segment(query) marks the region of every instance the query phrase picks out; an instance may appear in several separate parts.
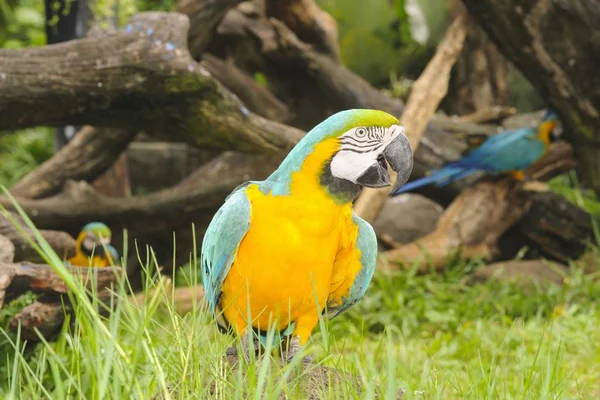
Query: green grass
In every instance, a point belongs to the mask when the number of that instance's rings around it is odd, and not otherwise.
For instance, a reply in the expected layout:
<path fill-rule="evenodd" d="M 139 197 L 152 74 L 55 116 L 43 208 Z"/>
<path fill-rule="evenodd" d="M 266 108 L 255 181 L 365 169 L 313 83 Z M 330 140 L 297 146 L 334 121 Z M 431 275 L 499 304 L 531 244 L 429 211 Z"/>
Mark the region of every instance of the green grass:
<path fill-rule="evenodd" d="M 319 363 L 360 376 L 366 393 L 357 395 L 348 381 L 333 389 L 316 391 L 319 398 L 366 398 L 376 391 L 384 397 L 402 387 L 407 390 L 406 398 L 528 398 L 597 398 L 600 393 L 600 310 L 597 305 L 600 298 L 600 283 L 594 275 L 584 275 L 576 267 L 564 277 L 564 287 L 518 287 L 510 283 L 492 282 L 471 287 L 462 284 L 462 277 L 478 265 L 459 263 L 442 275 L 416 276 L 410 271 L 395 274 L 392 278 L 376 275 L 365 299 L 343 316 L 316 330 L 309 347 Z M 294 390 L 294 383 L 306 378 L 291 367 L 278 368 L 258 359 L 246 367 L 247 376 L 229 372 L 222 360 L 222 354 L 235 339 L 218 333 L 211 318 L 199 304 L 196 310 L 183 316 L 176 313 L 172 303 L 160 286 L 145 308 L 122 302 L 106 319 L 96 314 L 97 304 L 87 301 L 80 287 L 72 281 L 77 306 L 74 327 L 66 328 L 56 342 L 25 346 L 13 332 L 1 331 L 0 398 L 83 398 L 92 399 L 153 398 L 211 398 L 210 385 L 215 382 L 221 398 L 275 398 L 282 392 L 293 398 L 305 398 Z M 49 262 L 59 271 L 65 273 L 59 259 L 45 248 Z M 279 377 L 289 373 L 293 384 L 284 384 Z M 115 290 L 118 295 L 123 296 L 124 286 Z M 188 276 L 189 281 L 198 281 L 196 276 Z"/>
<path fill-rule="evenodd" d="M 376 274 L 365 298 L 347 313 L 316 330 L 307 351 L 314 353 L 318 363 L 358 376 L 364 386 L 364 393 L 358 394 L 348 378 L 331 389 L 316 389 L 317 398 L 371 398 L 376 391 L 383 398 L 393 398 L 398 388 L 406 389 L 406 398 L 433 399 L 466 398 L 565 399 L 596 398 L 600 397 L 600 282 L 597 275 L 584 275 L 576 265 L 565 275 L 563 287 L 522 287 L 511 283 L 491 282 L 469 286 L 463 284 L 464 276 L 480 266 L 477 262 L 459 262 L 440 275 L 417 276 L 411 271 L 399 272 L 390 277 Z M 229 371 L 222 358 L 224 352 L 236 339 L 218 333 L 211 317 L 199 303 L 192 313 L 178 315 L 171 300 L 156 281 L 149 278 L 146 290 L 157 289 L 144 308 L 124 301 L 105 317 L 98 314 L 99 306 L 92 292 L 90 302 L 76 280 L 68 280 L 76 307 L 73 326 L 65 326 L 56 342 L 32 344 L 21 341 L 17 333 L 8 330 L 8 320 L 15 311 L 36 298 L 29 294 L 6 305 L 0 312 L 0 399 L 53 399 L 76 398 L 94 399 L 207 398 L 275 398 L 283 392 L 290 398 L 306 398 L 297 391 L 297 383 L 308 379 L 291 366 L 280 368 L 269 358 L 253 361 L 244 368 L 246 375 Z M 0 169 L 0 181 L 6 184 L 15 181 L 47 156 L 19 157 L 20 151 L 10 152 L 10 140 L 22 141 L 25 134 L 0 141 L 0 158 L 15 167 Z M 572 178 L 560 178 L 551 183 L 552 187 L 597 216 L 600 205 L 593 196 L 580 194 Z M 196 284 L 199 279 L 195 268 L 188 266 L 173 279 L 179 284 Z M 66 273 L 59 259 L 44 242 L 38 242 L 49 263 L 61 274 Z M 115 297 L 124 297 L 126 282 L 115 289 Z M 34 132 L 32 137 L 47 140 L 48 136 Z M 592 249 L 590 254 L 598 260 L 598 250 Z M 212 397 L 211 384 L 218 395 Z"/>

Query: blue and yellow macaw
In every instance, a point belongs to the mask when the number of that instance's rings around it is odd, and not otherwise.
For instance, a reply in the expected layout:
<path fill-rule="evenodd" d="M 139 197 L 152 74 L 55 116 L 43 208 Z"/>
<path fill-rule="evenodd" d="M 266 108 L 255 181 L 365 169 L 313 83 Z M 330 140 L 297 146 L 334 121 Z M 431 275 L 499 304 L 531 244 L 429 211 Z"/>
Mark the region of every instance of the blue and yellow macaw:
<path fill-rule="evenodd" d="M 91 222 L 84 226 L 78 236 L 76 243 L 76 254 L 67 261 L 72 265 L 83 267 L 103 267 L 115 265 L 119 259 L 117 250 L 110 244 L 112 235 L 111 231 L 108 226 L 100 222 Z"/>
<path fill-rule="evenodd" d="M 411 174 L 413 162 L 410 145 L 398 120 L 384 111 L 357 109 L 336 113 L 312 129 L 292 150 L 277 169 L 266 180 L 245 182 L 233 191 L 213 218 L 203 239 L 201 257 L 202 275 L 207 302 L 222 331 L 233 331 L 242 336 L 242 344 L 249 346 L 248 333 L 255 332 L 253 344 L 265 343 L 268 329 L 273 326 L 279 333 L 280 345 L 284 340 L 289 347 L 286 359 L 290 361 L 309 338 L 321 315 L 332 318 L 347 310 L 363 296 L 375 270 L 377 250 L 377 241 L 372 226 L 352 212 L 352 204 L 362 188 L 392 186 L 387 166 L 397 172 L 394 190 L 405 183 Z"/>
<path fill-rule="evenodd" d="M 523 172 L 544 155 L 551 142 L 558 138 L 558 133 L 555 129 L 559 121 L 557 115 L 551 111 L 546 111 L 541 124 L 536 128 L 524 128 L 513 130 L 508 130 L 490 137 L 479 146 L 458 160 L 450 163 L 439 169 L 432 171 L 425 177 L 409 182 L 392 195 L 407 192 L 432 183 L 439 187 L 443 186 L 479 171 L 484 171 L 492 173 L 508 173 L 517 180 L 523 180 L 525 177 Z"/>

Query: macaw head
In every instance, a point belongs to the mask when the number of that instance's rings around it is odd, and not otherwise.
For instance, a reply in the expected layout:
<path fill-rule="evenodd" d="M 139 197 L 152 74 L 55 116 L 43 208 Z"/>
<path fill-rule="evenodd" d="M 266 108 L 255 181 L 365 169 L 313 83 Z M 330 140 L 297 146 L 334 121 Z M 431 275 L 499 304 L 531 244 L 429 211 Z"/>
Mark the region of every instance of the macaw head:
<path fill-rule="evenodd" d="M 316 157 L 319 163 L 316 169 L 321 185 L 326 187 L 330 193 L 347 201 L 350 194 L 355 195 L 360 191 L 360 187 L 378 188 L 393 185 L 393 191 L 399 189 L 409 178 L 412 171 L 413 163 L 411 147 L 402 127 L 396 117 L 382 111 L 365 109 L 353 109 L 339 112 L 329 117 L 311 130 L 292 151 L 279 168 L 284 171 L 292 171 L 300 169 L 302 163 L 312 157 Z M 398 174 L 392 183 L 388 170 L 388 166 Z"/>
<path fill-rule="evenodd" d="M 90 255 L 95 250 L 95 255 L 102 251 L 103 245 L 109 245 L 111 240 L 112 233 L 108 226 L 100 222 L 91 222 L 84 226 L 78 237 L 78 245 L 84 253 Z"/>
<path fill-rule="evenodd" d="M 544 115 L 541 123 L 539 129 L 539 133 L 542 138 L 548 138 L 548 143 L 553 142 L 560 139 L 562 134 L 562 130 L 560 126 L 560 121 L 556 113 L 552 109 L 547 109 Z"/>

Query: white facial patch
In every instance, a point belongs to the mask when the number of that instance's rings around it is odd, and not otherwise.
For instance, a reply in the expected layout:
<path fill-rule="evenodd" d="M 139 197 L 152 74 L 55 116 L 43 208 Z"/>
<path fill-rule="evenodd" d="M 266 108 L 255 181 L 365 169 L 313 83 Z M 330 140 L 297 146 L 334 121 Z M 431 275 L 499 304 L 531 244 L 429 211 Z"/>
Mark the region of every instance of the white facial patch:
<path fill-rule="evenodd" d="M 340 179 L 344 179 L 357 184 L 357 179 L 372 165 L 377 162 L 377 158 L 383 153 L 389 143 L 393 141 L 398 135 L 404 133 L 404 128 L 399 125 L 393 125 L 387 128 L 379 126 L 363 127 L 352 128 L 340 136 L 341 148 L 333 158 L 330 166 L 332 175 Z"/>
<path fill-rule="evenodd" d="M 82 243 L 83 247 L 89 251 L 93 250 L 95 244 L 94 240 L 90 237 L 89 236 L 85 238 Z"/>

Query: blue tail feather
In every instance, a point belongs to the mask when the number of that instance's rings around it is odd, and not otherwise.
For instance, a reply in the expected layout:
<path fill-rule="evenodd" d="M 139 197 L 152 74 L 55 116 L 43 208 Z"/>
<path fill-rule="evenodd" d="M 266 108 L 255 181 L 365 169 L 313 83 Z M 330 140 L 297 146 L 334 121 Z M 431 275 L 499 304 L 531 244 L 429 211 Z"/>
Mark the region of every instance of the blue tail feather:
<path fill-rule="evenodd" d="M 462 179 L 478 171 L 477 169 L 470 168 L 466 169 L 465 169 L 457 174 L 456 174 L 444 179 L 444 180 L 437 183 L 435 187 L 442 187 L 451 183 Z"/>
<path fill-rule="evenodd" d="M 392 194 L 392 196 L 410 191 L 423 186 L 433 183 L 437 183 L 437 186 L 442 186 L 453 181 L 455 176 L 459 175 L 466 172 L 464 168 L 457 166 L 448 166 L 432 172 L 429 176 L 424 177 L 408 183 L 403 186 L 396 192 Z"/>

